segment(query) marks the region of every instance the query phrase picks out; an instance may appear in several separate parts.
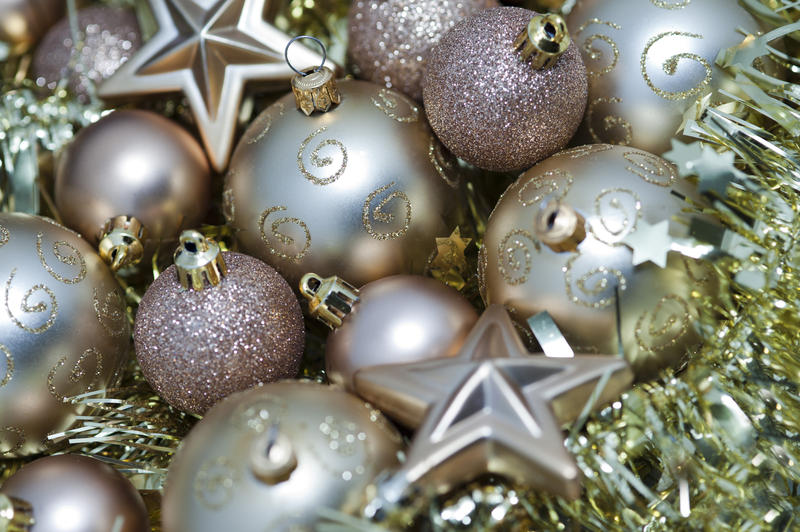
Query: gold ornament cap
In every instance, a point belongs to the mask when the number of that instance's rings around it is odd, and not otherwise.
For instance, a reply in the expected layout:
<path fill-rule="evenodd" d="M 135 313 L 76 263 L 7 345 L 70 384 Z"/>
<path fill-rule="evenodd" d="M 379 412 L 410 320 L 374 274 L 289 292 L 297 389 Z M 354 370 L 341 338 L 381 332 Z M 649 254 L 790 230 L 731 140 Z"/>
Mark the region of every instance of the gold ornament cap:
<path fill-rule="evenodd" d="M 555 200 L 544 200 L 535 220 L 534 225 L 535 234 L 540 241 L 556 252 L 570 252 L 575 251 L 580 243 L 586 238 L 585 219 L 569 205 Z"/>
<path fill-rule="evenodd" d="M 180 244 L 174 255 L 174 261 L 177 271 L 180 284 L 185 289 L 203 290 L 206 286 L 206 280 L 211 287 L 219 285 L 222 279 L 227 273 L 227 267 L 218 244 L 212 239 L 204 237 L 201 233 L 195 230 L 184 230 L 180 236 Z"/>
<path fill-rule="evenodd" d="M 3 494 L 0 494 L 0 532 L 29 532 L 32 528 L 35 522 L 31 505 L 27 502 L 20 499 Z"/>
<path fill-rule="evenodd" d="M 302 74 L 295 75 L 291 82 L 296 101 L 297 107 L 309 117 L 314 111 L 327 112 L 336 104 L 341 103 L 341 96 L 335 81 L 333 71 L 326 67 L 322 67 L 318 69 L 312 68 L 305 69 Z"/>
<path fill-rule="evenodd" d="M 544 15 L 535 15 L 529 22 L 526 28 L 519 34 L 514 42 L 514 49 L 521 52 L 521 60 L 529 62 L 534 69 L 547 69 L 553 67 L 561 56 L 569 47 L 571 40 L 565 20 L 559 14 L 548 14 Z"/>
<path fill-rule="evenodd" d="M 353 307 L 359 300 L 359 290 L 337 276 L 322 278 L 314 273 L 307 273 L 300 279 L 300 292 L 309 302 L 309 311 L 312 316 L 334 329 L 341 326 L 344 318 L 351 312 Z"/>
<path fill-rule="evenodd" d="M 107 219 L 100 234 L 100 240 L 98 246 L 98 252 L 101 258 L 110 266 L 111 270 L 115 272 L 125 267 L 134 265 L 141 261 L 144 253 L 143 240 L 145 236 L 145 229 L 139 220 L 132 216 L 122 215 Z"/>

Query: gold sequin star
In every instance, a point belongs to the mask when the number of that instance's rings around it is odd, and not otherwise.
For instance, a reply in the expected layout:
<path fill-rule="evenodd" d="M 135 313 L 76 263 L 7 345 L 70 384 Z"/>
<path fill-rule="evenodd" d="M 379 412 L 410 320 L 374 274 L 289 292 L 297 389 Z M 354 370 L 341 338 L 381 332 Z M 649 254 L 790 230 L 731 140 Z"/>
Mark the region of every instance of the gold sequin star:
<path fill-rule="evenodd" d="M 462 289 L 466 283 L 463 276 L 464 272 L 468 270 L 467 261 L 465 254 L 465 250 L 472 240 L 471 238 L 463 238 L 460 233 L 460 227 L 456 227 L 449 237 L 437 237 L 435 240 L 437 248 L 436 254 L 430 264 L 433 277 L 458 290 Z"/>

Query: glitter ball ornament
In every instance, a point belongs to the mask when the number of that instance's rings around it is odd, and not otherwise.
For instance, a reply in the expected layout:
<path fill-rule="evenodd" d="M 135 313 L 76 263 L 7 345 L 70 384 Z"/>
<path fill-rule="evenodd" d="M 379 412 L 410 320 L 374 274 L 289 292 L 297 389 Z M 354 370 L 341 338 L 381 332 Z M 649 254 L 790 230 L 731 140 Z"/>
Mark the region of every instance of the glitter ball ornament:
<path fill-rule="evenodd" d="M 77 14 L 77 27 L 81 38 L 80 47 L 73 39 L 69 18 L 65 18 L 49 30 L 35 50 L 33 62 L 33 78 L 37 84 L 53 90 L 61 79 L 68 78 L 70 88 L 83 103 L 88 102 L 96 84 L 111 76 L 141 45 L 141 37 L 138 22 L 132 10 L 102 6 L 94 6 L 79 10 Z"/>
<path fill-rule="evenodd" d="M 112 467 L 96 459 L 79 455 L 56 455 L 38 459 L 24 466 L 7 480 L 0 491 L 5 494 L 24 500 L 30 504 L 35 522 L 30 529 L 8 529 L 35 532 L 93 532 L 97 531 L 132 532 L 147 532 L 151 531 L 147 510 L 141 497 L 130 481 Z"/>
<path fill-rule="evenodd" d="M 267 384 L 233 395 L 212 408 L 187 436 L 170 466 L 163 499 L 162 514 L 164 532 L 216 532 L 222 530 L 247 532 L 311 530 L 322 508 L 352 512 L 358 510 L 366 487 L 383 470 L 396 464 L 403 440 L 379 412 L 359 399 L 339 389 L 306 381 Z"/>
<path fill-rule="evenodd" d="M 235 151 L 225 183 L 223 206 L 228 221 L 236 230 L 242 250 L 273 265 L 295 288 L 303 275 L 311 270 L 323 276 L 339 275 L 358 285 L 396 273 L 421 273 L 434 246 L 434 237 L 449 234 L 446 219 L 457 184 L 449 173 L 451 161 L 444 158 L 441 147 L 428 128 L 422 111 L 414 102 L 396 92 L 366 81 L 344 80 L 333 86 L 330 72 L 326 69 L 312 75 L 296 78 L 296 96 L 286 95 L 263 112 L 249 127 Z"/>
<path fill-rule="evenodd" d="M 704 299 L 718 293 L 719 283 L 711 265 L 670 251 L 671 243 L 682 238 L 689 218 L 680 219 L 687 204 L 670 192 L 674 191 L 699 201 L 692 185 L 678 178 L 675 168 L 664 160 L 641 150 L 608 145 L 588 145 L 562 152 L 532 167 L 507 189 L 490 217 L 480 259 L 480 276 L 486 302 L 507 305 L 520 322 L 539 312 L 548 310 L 575 352 L 613 353 L 618 351 L 615 293 L 619 290 L 621 341 L 625 355 L 639 378 L 652 378 L 660 368 L 680 364 L 687 350 L 701 341 L 695 328 Z"/>
<path fill-rule="evenodd" d="M 348 53 L 354 72 L 358 76 L 397 90 L 418 101 L 422 101 L 422 76 L 426 57 L 430 49 L 456 22 L 487 8 L 498 6 L 496 0 L 391 0 L 379 2 L 368 0 L 358 0 L 353 3 L 349 16 L 348 39 Z"/>
<path fill-rule="evenodd" d="M 66 3 L 62 0 L 3 0 L 0 4 L 0 60 L 4 60 L 10 55 L 15 55 L 23 53 L 29 49 L 63 14 Z"/>
<path fill-rule="evenodd" d="M 327 338 L 325 356 L 327 375 L 330 381 L 352 389 L 352 379 L 355 372 L 367 366 L 413 362 L 455 355 L 478 316 L 468 301 L 455 290 L 436 280 L 419 276 L 399 275 L 377 280 L 357 289 L 337 277 L 323 279 L 315 274 L 307 274 L 301 281 L 301 292 L 309 301 L 310 314 L 335 330 Z"/>
<path fill-rule="evenodd" d="M 55 202 L 65 224 L 80 232 L 92 243 L 98 245 L 100 256 L 116 270 L 150 258 L 162 240 L 174 240 L 182 229 L 198 225 L 209 207 L 211 182 L 209 167 L 201 147 L 190 134 L 173 122 L 152 112 L 135 110 L 124 110 L 114 112 L 80 132 L 59 159 L 55 179 Z"/>
<path fill-rule="evenodd" d="M 753 17 L 739 3 L 726 0 L 675 1 L 581 0 L 571 12 L 566 22 L 581 51 L 589 74 L 589 94 L 587 112 L 578 134 L 581 141 L 629 145 L 660 155 L 670 148 L 670 140 L 680 128 L 684 113 L 697 98 L 722 88 L 736 90 L 731 78 L 714 64 L 720 50 L 742 43 L 741 29 L 757 35 L 759 28 Z"/>
<path fill-rule="evenodd" d="M 524 169 L 564 147 L 580 124 L 586 102 L 587 88 L 586 73 L 578 50 L 571 42 L 563 20 L 557 15 L 542 16 L 521 8 L 501 7 L 483 11 L 456 24 L 431 51 L 428 57 L 423 84 L 424 105 L 432 127 L 440 140 L 453 154 L 478 167 L 495 172 Z"/>
<path fill-rule="evenodd" d="M 166 269 L 149 287 L 138 308 L 134 331 L 136 355 L 145 377 L 158 394 L 176 408 L 201 414 L 223 397 L 257 384 L 296 376 L 304 348 L 304 325 L 299 305 L 286 281 L 271 268 L 257 259 L 238 253 L 221 252 L 216 243 L 195 231 L 185 231 L 181 236 L 181 244 L 175 254 L 175 264 Z"/>
<path fill-rule="evenodd" d="M 2 213 L 0 217 L 0 278 L 4 281 L 2 296 L 4 309 L 0 316 L 0 457 L 28 455 L 43 451 L 47 434 L 69 429 L 80 409 L 65 402 L 67 398 L 92 390 L 102 389 L 113 381 L 127 357 L 129 342 L 129 329 L 123 297 L 111 273 L 87 243 L 73 232 L 47 219 L 29 215 Z"/>

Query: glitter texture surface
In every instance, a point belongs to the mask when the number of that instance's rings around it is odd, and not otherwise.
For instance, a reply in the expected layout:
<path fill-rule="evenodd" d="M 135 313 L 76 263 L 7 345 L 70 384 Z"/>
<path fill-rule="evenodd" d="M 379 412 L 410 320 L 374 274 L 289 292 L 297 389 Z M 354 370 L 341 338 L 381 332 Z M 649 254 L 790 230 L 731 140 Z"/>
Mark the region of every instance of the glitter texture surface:
<path fill-rule="evenodd" d="M 574 41 L 551 69 L 535 70 L 514 50 L 513 42 L 535 13 L 521 8 L 501 7 L 486 10 L 455 25 L 431 51 L 428 57 L 423 87 L 424 104 L 431 125 L 439 138 L 453 154 L 481 168 L 494 171 L 507 171 L 525 169 L 564 147 L 579 126 L 587 100 L 587 81 L 585 68 Z"/>
<path fill-rule="evenodd" d="M 69 78 L 69 88 L 76 93 L 81 101 L 87 102 L 94 86 L 112 75 L 141 45 L 141 37 L 138 22 L 132 10 L 101 6 L 82 8 L 78 13 L 78 27 L 83 41 L 79 51 L 73 39 L 68 18 L 64 18 L 49 31 L 35 51 L 33 65 L 33 76 L 37 85 L 53 90 L 62 78 Z"/>
<path fill-rule="evenodd" d="M 349 45 L 348 52 L 352 67 L 358 76 L 400 91 L 418 101 L 422 101 L 422 75 L 426 57 L 429 51 L 455 23 L 484 9 L 499 5 L 495 0 L 358 0 L 353 3 L 349 19 Z"/>
<path fill-rule="evenodd" d="M 258 383 L 296 377 L 304 348 L 304 326 L 300 307 L 288 284 L 276 271 L 257 259 L 239 253 L 223 253 L 229 272 L 220 285 L 199 291 L 189 291 L 180 287 L 174 265 L 165 270 L 152 284 L 141 301 L 136 318 L 134 335 L 136 354 L 144 375 L 153 388 L 173 406 L 194 413 L 203 413 L 218 400 L 234 392 L 250 388 Z"/>

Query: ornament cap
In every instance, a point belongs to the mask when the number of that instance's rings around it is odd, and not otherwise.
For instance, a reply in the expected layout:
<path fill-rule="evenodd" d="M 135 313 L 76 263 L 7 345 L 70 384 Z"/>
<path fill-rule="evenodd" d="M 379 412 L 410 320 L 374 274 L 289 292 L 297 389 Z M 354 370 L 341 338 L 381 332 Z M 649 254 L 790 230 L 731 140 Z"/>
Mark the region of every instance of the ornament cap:
<path fill-rule="evenodd" d="M 521 59 L 529 62 L 534 69 L 547 69 L 553 67 L 561 56 L 569 47 L 571 40 L 565 20 L 559 14 L 549 14 L 543 15 L 537 14 L 529 22 L 526 28 L 519 34 L 514 42 L 514 49 L 521 52 Z"/>
<path fill-rule="evenodd" d="M 571 252 L 576 250 L 578 246 L 586 237 L 585 220 L 577 211 L 569 205 L 558 201 L 545 199 L 537 213 L 534 225 L 535 232 L 540 241 L 556 252 Z"/>
<path fill-rule="evenodd" d="M 323 278 L 314 273 L 306 273 L 300 281 L 300 290 L 302 294 L 309 302 L 310 315 L 334 329 L 340 327 L 344 319 L 352 310 L 355 303 L 359 301 L 359 290 L 337 276 Z"/>
<path fill-rule="evenodd" d="M 178 274 L 179 281 L 184 289 L 202 290 L 206 287 L 205 280 L 213 287 L 219 285 L 222 279 L 227 273 L 227 267 L 218 244 L 212 239 L 204 237 L 201 233 L 195 230 L 184 230 L 180 236 L 180 244 L 174 255 L 174 261 Z"/>
<path fill-rule="evenodd" d="M 0 494 L 0 531 L 5 532 L 29 532 L 35 523 L 31 505 L 27 502 L 20 499 L 3 494 Z"/>
<path fill-rule="evenodd" d="M 287 480 L 297 466 L 297 459 L 290 439 L 285 433 L 281 432 L 278 424 L 272 424 L 264 435 L 253 442 L 249 456 L 250 466 L 255 476 L 262 481 L 272 485 Z"/>
<path fill-rule="evenodd" d="M 295 96 L 297 108 L 309 117 L 314 111 L 327 112 L 335 105 L 341 103 L 341 96 L 335 80 L 333 71 L 326 67 L 312 67 L 302 71 L 302 73 L 294 76 L 292 80 L 292 89 Z"/>
<path fill-rule="evenodd" d="M 109 264 L 111 270 L 115 272 L 125 267 L 135 265 L 142 259 L 144 252 L 142 241 L 145 235 L 145 229 L 139 220 L 132 216 L 122 215 L 107 219 L 99 237 L 98 252 L 102 259 Z"/>

